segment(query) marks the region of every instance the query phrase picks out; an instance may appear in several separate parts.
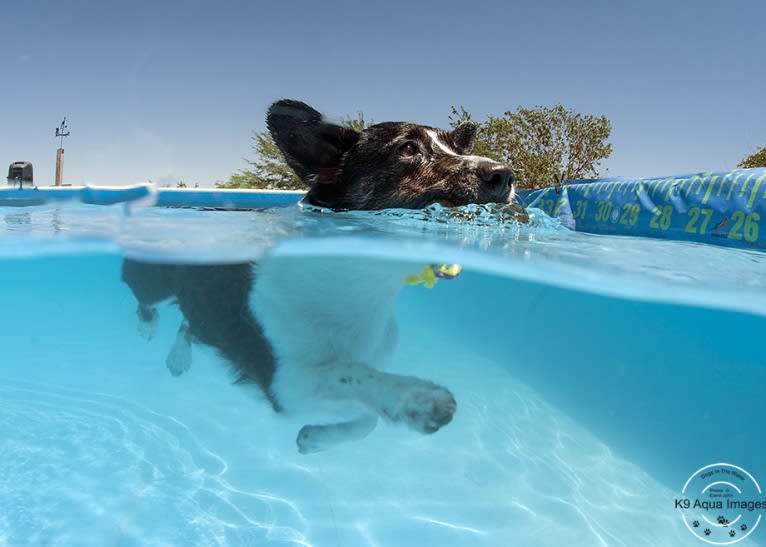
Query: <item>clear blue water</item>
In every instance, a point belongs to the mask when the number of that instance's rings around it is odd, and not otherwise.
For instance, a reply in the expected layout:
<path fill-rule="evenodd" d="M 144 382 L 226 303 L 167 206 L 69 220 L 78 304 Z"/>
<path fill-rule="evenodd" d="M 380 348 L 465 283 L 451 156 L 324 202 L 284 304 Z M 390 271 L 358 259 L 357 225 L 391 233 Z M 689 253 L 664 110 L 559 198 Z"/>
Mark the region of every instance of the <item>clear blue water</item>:
<path fill-rule="evenodd" d="M 766 254 L 687 243 L 572 233 L 536 210 L 529 226 L 520 226 L 489 210 L 365 213 L 331 213 L 294 207 L 256 213 L 73 205 L 0 209 L 0 544 L 85 545 L 573 545 L 702 545 L 686 528 L 672 501 L 694 470 L 717 461 L 735 463 L 766 483 L 766 367 L 763 338 L 766 327 Z M 148 343 L 136 332 L 135 299 L 120 279 L 121 256 L 178 262 L 215 262 L 290 256 L 298 266 L 350 256 L 380 268 L 393 261 L 463 264 L 462 276 L 433 288 L 405 287 L 397 308 L 402 340 L 390 371 L 431 379 L 451 388 L 460 406 L 453 422 L 430 437 L 385 424 L 365 440 L 306 457 L 295 450 L 295 433 L 303 423 L 275 414 L 247 387 L 233 386 L 219 358 L 211 349 L 195 345 L 191 370 L 173 378 L 163 366 L 181 317 L 175 306 L 162 306 L 158 334 Z M 739 545 L 766 544 L 763 526 Z"/>

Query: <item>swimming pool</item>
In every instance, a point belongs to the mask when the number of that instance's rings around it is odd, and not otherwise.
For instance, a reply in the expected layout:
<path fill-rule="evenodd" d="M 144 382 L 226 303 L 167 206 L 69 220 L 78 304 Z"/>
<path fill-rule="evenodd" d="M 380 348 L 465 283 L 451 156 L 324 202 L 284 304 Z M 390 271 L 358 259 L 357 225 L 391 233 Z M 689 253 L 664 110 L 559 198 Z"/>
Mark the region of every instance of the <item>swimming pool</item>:
<path fill-rule="evenodd" d="M 490 208 L 431 209 L 424 212 L 338 213 L 292 206 L 242 212 L 148 207 L 138 201 L 103 205 L 61 202 L 1 208 L 0 267 L 2 347 L 0 366 L 0 544 L 155 545 L 699 545 L 675 505 L 688 478 L 704 466 L 726 461 L 766 481 L 764 417 L 766 379 L 762 335 L 766 330 L 766 255 L 752 250 L 572 232 L 536 209 L 528 226 L 518 225 Z M 172 262 L 231 262 L 285 257 L 300 268 L 314 260 L 332 265 L 350 257 L 379 269 L 392 262 L 461 263 L 464 273 L 429 290 L 419 286 L 405 287 L 396 310 L 402 337 L 391 371 L 428 378 L 450 387 L 459 402 L 454 422 L 430 437 L 392 426 L 379 427 L 368 439 L 314 455 L 299 455 L 294 444 L 299 421 L 275 414 L 249 388 L 232 385 L 219 358 L 209 348 L 194 346 L 192 368 L 176 379 L 163 366 L 181 317 L 176 307 L 163 305 L 157 335 L 147 343 L 137 334 L 134 296 L 119 279 L 122 256 Z M 762 526 L 740 544 L 765 543 Z M 752 528 L 758 511 L 745 512 Z"/>

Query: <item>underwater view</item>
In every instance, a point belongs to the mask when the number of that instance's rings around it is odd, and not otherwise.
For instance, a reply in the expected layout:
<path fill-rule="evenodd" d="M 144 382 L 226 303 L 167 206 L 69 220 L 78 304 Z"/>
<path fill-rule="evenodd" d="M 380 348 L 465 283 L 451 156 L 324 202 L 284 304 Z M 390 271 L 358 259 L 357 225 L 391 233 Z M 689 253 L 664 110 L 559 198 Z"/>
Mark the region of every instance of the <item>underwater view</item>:
<path fill-rule="evenodd" d="M 766 546 L 766 121 L 763 0 L 604 2 L 535 1 L 209 2 L 9 2 L 0 21 L 2 35 L 0 239 L 0 547 L 199 547 L 697 547 L 705 545 Z"/>
<path fill-rule="evenodd" d="M 712 533 L 736 531 L 743 546 L 765 543 L 758 510 L 683 513 L 688 479 L 705 466 L 725 462 L 763 480 L 766 369 L 761 343 L 766 326 L 766 254 L 694 243 L 576 233 L 537 209 L 529 209 L 530 224 L 520 224 L 512 210 L 492 205 L 445 208 L 435 205 L 422 211 L 336 212 L 308 206 L 235 211 L 67 203 L 0 208 L 1 355 L 0 380 L 0 544 L 75 545 L 571 545 L 700 545 L 692 529 L 725 515 L 727 526 Z M 225 360 L 208 344 L 192 343 L 182 374 L 171 366 L 183 318 L 173 299 L 157 306 L 159 320 L 149 341 L 137 316 L 135 296 L 120 277 L 125 258 L 159 264 L 220 265 L 255 262 L 257 271 L 279 261 L 291 275 L 273 296 L 278 300 L 317 284 L 317 292 L 368 295 L 371 303 L 387 283 L 399 288 L 395 312 L 400 337 L 386 372 L 428 380 L 451 390 L 457 405 L 452 419 L 433 434 L 423 434 L 385 419 L 366 437 L 304 455 L 295 444 L 307 416 L 275 411 L 257 386 L 235 384 Z M 428 265 L 459 265 L 456 275 L 407 284 Z M 306 303 L 305 314 L 328 313 Z"/>

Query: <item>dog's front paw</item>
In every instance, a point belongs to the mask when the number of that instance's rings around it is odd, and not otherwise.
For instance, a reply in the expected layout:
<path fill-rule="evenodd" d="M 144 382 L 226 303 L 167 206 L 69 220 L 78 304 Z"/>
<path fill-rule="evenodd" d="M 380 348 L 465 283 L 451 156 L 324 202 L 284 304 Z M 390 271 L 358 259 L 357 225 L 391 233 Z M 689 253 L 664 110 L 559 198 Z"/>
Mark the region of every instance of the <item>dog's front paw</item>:
<path fill-rule="evenodd" d="M 191 354 L 191 347 L 187 344 L 180 344 L 176 343 L 171 350 L 166 358 L 166 365 L 172 376 L 178 377 L 189 369 L 192 361 Z"/>
<path fill-rule="evenodd" d="M 158 313 L 155 308 L 138 305 L 137 314 L 139 320 L 137 329 L 142 338 L 149 341 L 153 338 L 156 332 L 158 323 Z"/>
<path fill-rule="evenodd" d="M 189 369 L 192 361 L 191 348 L 191 337 L 188 331 L 188 325 L 182 323 L 174 343 L 166 359 L 166 365 L 173 376 L 179 376 Z"/>
<path fill-rule="evenodd" d="M 383 408 L 383 414 L 394 422 L 401 423 L 421 433 L 430 434 L 437 431 L 451 421 L 457 407 L 456 401 L 450 391 L 443 387 L 430 382 L 414 379 L 415 383 L 406 387 L 402 390 L 401 395 L 393 408 Z"/>

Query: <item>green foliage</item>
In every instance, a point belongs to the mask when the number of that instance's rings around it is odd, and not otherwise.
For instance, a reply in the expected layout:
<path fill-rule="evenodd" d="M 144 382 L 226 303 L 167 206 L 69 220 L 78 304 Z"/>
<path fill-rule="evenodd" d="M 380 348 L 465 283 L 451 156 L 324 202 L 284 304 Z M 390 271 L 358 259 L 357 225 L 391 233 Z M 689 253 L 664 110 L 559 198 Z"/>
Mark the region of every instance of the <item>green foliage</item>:
<path fill-rule="evenodd" d="M 287 164 L 284 157 L 268 131 L 254 132 L 251 138 L 253 142 L 251 146 L 256 156 L 255 160 L 245 160 L 251 168 L 245 168 L 234 174 L 225 182 L 217 182 L 215 187 L 227 189 L 248 189 L 306 190 L 306 187 Z M 360 131 L 370 126 L 372 122 L 365 122 L 363 113 L 359 112 L 356 118 L 346 117 L 342 122 L 344 126 Z"/>
<path fill-rule="evenodd" d="M 357 113 L 357 118 L 351 118 L 347 116 L 343 119 L 342 124 L 346 127 L 360 132 L 369 127 L 375 123 L 371 120 L 370 122 L 365 122 L 364 115 L 361 111 Z"/>
<path fill-rule="evenodd" d="M 611 132 L 611 122 L 604 116 L 581 115 L 558 104 L 552 107 L 519 108 L 515 111 L 508 111 L 501 117 L 488 116 L 479 126 L 474 154 L 486 156 L 509 165 L 514 169 L 519 187 L 536 188 L 559 184 L 566 180 L 599 176 L 598 164 L 612 153 L 612 147 L 607 141 Z M 461 106 L 459 111 L 453 106 L 450 122 L 453 127 L 462 121 L 471 119 L 470 114 Z"/>
<path fill-rule="evenodd" d="M 756 152 L 745 158 L 738 164 L 738 167 L 743 168 L 747 168 L 766 167 L 766 146 L 759 148 Z"/>
<path fill-rule="evenodd" d="M 229 180 L 225 182 L 217 182 L 215 187 L 227 189 L 243 189 L 247 188 L 260 189 L 300 190 L 305 188 L 302 182 L 288 166 L 283 155 L 267 130 L 260 132 L 253 132 L 251 146 L 256 156 L 255 160 L 245 160 L 251 168 L 246 168 L 230 176 Z"/>

